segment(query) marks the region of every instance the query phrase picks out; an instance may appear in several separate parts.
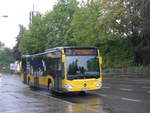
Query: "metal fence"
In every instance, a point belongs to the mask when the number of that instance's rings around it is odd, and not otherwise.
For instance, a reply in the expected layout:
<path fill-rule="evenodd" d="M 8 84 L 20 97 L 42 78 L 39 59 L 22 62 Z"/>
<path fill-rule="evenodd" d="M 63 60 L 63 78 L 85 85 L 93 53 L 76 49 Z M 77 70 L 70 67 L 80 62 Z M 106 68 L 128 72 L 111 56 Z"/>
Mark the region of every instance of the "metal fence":
<path fill-rule="evenodd" d="M 139 68 L 135 67 L 132 67 L 128 68 L 119 68 L 113 69 L 111 68 L 103 70 L 104 73 L 150 73 L 150 68 Z"/>
<path fill-rule="evenodd" d="M 110 76 L 123 76 L 136 77 L 134 76 L 140 77 L 138 76 L 146 77 L 150 77 L 150 68 L 146 68 L 142 67 L 139 68 L 135 67 L 131 67 L 129 68 L 117 68 L 113 69 L 111 68 L 103 70 L 103 75 Z"/>

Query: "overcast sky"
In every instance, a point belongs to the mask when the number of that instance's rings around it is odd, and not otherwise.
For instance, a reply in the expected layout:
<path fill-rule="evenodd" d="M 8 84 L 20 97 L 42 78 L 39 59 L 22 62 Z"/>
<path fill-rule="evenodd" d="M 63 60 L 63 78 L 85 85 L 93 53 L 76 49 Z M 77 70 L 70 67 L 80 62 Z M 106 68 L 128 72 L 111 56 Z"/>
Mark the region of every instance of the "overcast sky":
<path fill-rule="evenodd" d="M 34 3 L 35 10 L 40 12 L 43 13 L 44 13 L 52 9 L 53 5 L 56 4 L 57 0 L 0 0 L 0 41 L 4 43 L 6 47 L 14 48 L 12 47 L 16 44 L 16 40 L 15 38 L 17 35 L 19 31 L 19 26 L 17 25 L 21 24 L 27 27 L 29 23 L 29 12 L 33 9 L 33 5 Z M 4 15 L 8 15 L 8 18 L 3 18 L 2 16 Z"/>

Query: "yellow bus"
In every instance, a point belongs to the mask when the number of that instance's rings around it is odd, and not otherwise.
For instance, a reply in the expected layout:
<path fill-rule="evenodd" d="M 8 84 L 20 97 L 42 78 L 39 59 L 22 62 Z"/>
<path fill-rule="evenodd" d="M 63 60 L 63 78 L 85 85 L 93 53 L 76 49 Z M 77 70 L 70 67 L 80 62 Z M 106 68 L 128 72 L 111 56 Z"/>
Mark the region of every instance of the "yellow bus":
<path fill-rule="evenodd" d="M 98 49 L 94 47 L 57 47 L 55 48 L 49 49 L 42 53 L 35 54 L 31 55 L 26 55 L 22 56 L 22 63 L 21 61 L 22 67 L 22 71 L 21 75 L 22 81 L 32 87 L 45 88 L 49 90 L 51 93 L 52 91 L 59 92 L 83 92 L 91 90 L 96 90 L 101 88 L 102 86 L 102 72 L 101 70 L 102 58 Z"/>

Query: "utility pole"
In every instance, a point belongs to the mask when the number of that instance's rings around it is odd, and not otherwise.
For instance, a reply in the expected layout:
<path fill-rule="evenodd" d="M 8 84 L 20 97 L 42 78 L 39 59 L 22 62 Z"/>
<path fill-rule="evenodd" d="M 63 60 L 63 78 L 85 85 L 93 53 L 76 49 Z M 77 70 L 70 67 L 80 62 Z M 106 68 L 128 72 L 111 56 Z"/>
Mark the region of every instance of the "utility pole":
<path fill-rule="evenodd" d="M 33 3 L 33 10 L 29 12 L 29 24 L 33 24 L 32 23 L 33 16 L 36 16 L 38 13 L 38 11 L 35 11 L 35 8 Z"/>

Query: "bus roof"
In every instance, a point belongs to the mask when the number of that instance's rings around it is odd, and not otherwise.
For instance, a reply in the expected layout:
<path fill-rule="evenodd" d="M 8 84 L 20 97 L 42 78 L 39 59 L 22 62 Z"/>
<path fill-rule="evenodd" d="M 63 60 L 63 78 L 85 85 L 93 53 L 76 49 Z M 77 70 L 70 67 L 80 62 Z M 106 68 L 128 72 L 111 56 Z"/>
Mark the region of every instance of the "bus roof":
<path fill-rule="evenodd" d="M 96 49 L 96 47 L 71 47 L 73 46 L 69 47 L 70 46 L 66 47 L 58 47 L 50 49 L 47 49 L 46 52 L 51 52 L 64 49 L 84 49 L 82 48 L 87 49 Z"/>
<path fill-rule="evenodd" d="M 96 49 L 96 47 L 75 47 L 69 46 L 71 47 L 68 46 L 66 47 L 57 47 L 45 50 L 45 52 L 41 53 L 34 54 L 30 55 L 23 55 L 22 58 L 28 58 L 40 55 L 43 55 L 44 54 L 53 52 L 65 49 Z"/>

